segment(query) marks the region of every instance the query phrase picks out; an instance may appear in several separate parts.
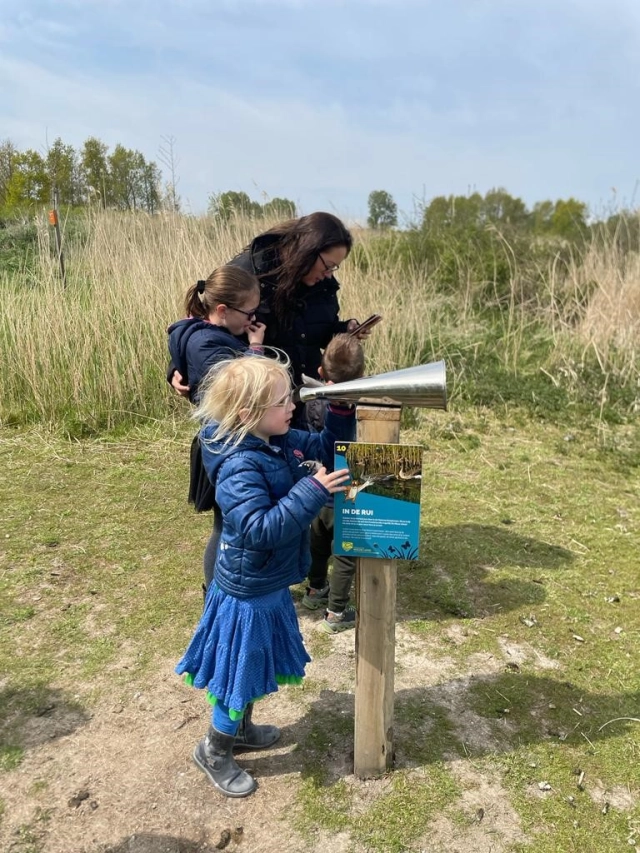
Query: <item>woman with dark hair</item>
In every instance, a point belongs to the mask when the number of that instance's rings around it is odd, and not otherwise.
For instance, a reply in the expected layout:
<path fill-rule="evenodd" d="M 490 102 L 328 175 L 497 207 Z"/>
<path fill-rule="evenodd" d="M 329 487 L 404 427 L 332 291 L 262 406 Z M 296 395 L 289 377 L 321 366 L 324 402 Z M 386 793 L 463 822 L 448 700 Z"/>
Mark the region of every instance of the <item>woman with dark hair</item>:
<path fill-rule="evenodd" d="M 343 223 L 332 213 L 317 212 L 300 218 L 284 222 L 259 235 L 238 255 L 229 262 L 255 275 L 260 283 L 260 305 L 257 315 L 258 322 L 266 324 L 264 344 L 284 351 L 290 359 L 294 386 L 302 385 L 302 373 L 317 379 L 323 350 L 335 334 L 353 330 L 358 324 L 358 320 L 339 321 L 338 282 L 334 276 L 352 248 L 352 236 Z M 170 382 L 177 392 L 188 396 L 189 387 L 183 384 L 183 378 L 172 364 Z M 299 403 L 294 416 L 294 427 L 305 426 L 304 409 Z"/>
<path fill-rule="evenodd" d="M 352 235 L 338 218 L 328 213 L 317 212 L 276 226 L 255 238 L 251 245 L 230 262 L 256 275 L 261 283 L 261 302 L 259 319 L 267 325 L 265 344 L 275 346 L 285 351 L 291 360 L 294 384 L 301 384 L 301 373 L 317 378 L 321 360 L 321 352 L 336 333 L 348 331 L 349 322 L 339 321 L 338 283 L 334 276 L 352 248 Z"/>

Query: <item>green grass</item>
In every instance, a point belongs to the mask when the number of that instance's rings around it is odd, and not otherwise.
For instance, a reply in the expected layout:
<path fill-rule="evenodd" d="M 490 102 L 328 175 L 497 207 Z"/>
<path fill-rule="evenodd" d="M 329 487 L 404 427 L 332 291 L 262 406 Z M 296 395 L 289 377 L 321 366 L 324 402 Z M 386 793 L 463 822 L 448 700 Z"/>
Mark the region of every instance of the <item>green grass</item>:
<path fill-rule="evenodd" d="M 353 744 L 353 698 L 321 670 L 300 689 L 290 691 L 290 701 L 305 705 L 304 734 L 295 755 L 302 776 L 294 782 L 297 808 L 279 816 L 311 840 L 321 832 L 344 833 L 359 850 L 418 853 L 444 820 L 471 845 L 478 843 L 468 799 L 477 790 L 464 772 L 498 784 L 527 841 L 503 842 L 509 853 L 606 853 L 633 848 L 626 839 L 640 837 L 640 695 L 639 478 L 633 455 L 640 442 L 637 425 L 566 426 L 533 420 L 520 409 L 416 414 L 402 440 L 424 444 L 421 561 L 398 564 L 398 624 L 428 663 L 445 667 L 439 676 L 395 690 L 395 770 L 368 788 L 350 776 Z M 64 707 L 73 728 L 108 701 L 126 703 L 130 684 L 153 681 L 159 666 L 178 657 L 188 639 L 200 606 L 201 558 L 211 522 L 185 505 L 191 425 L 168 421 L 114 437 L 73 443 L 43 430 L 0 432 L 0 495 L 5 520 L 0 548 L 0 590 L 3 618 L 0 628 L 0 781 L 18 767 L 27 748 L 24 726 L 53 707 Z M 335 640 L 314 632 L 311 651 L 320 665 L 332 656 Z M 22 827 L 18 850 L 37 849 L 44 821 Z M 41 776 L 32 784 L 33 797 L 47 785 Z M 406 672 L 398 652 L 398 674 Z"/>
<path fill-rule="evenodd" d="M 185 430 L 169 440 L 131 434 L 126 440 L 69 443 L 45 432 L 4 432 L 0 441 L 0 492 L 5 518 L 0 577 L 4 619 L 0 631 L 0 669 L 6 677 L 0 714 L 0 754 L 4 767 L 17 764 L 21 755 L 19 721 L 31 713 L 54 691 L 56 704 L 74 712 L 72 717 L 89 714 L 94 693 L 83 688 L 82 709 L 72 697 L 76 685 L 88 685 L 108 673 L 109 689 L 119 696 L 133 678 L 152 670 L 157 661 L 180 646 L 189 633 L 200 603 L 201 556 L 211 520 L 186 513 L 184 503 L 189 436 Z"/>
<path fill-rule="evenodd" d="M 311 727 L 304 741 L 304 749 L 299 752 L 302 765 L 302 782 L 298 794 L 300 810 L 297 819 L 297 827 L 308 839 L 319 829 L 332 832 L 349 831 L 353 839 L 365 845 L 366 849 L 387 851 L 394 853 L 410 849 L 407 844 L 421 835 L 430 819 L 449 804 L 458 795 L 458 786 L 444 764 L 431 764 L 425 773 L 398 772 L 388 776 L 382 793 L 364 813 L 354 799 L 353 792 L 342 778 L 330 778 L 326 770 L 326 757 L 333 751 L 340 750 L 353 741 L 353 713 L 329 711 L 321 707 L 311 712 Z M 399 717 L 406 722 L 412 710 L 405 706 Z M 424 756 L 415 755 L 417 761 Z"/>
<path fill-rule="evenodd" d="M 392 778 L 389 792 L 385 793 L 366 813 L 354 818 L 353 836 L 365 845 L 365 849 L 382 850 L 397 853 L 412 849 L 412 842 L 421 836 L 432 819 L 441 812 L 447 810 L 449 805 L 459 794 L 459 788 L 446 768 L 440 765 L 433 765 L 423 777 L 419 778 L 398 774 Z"/>

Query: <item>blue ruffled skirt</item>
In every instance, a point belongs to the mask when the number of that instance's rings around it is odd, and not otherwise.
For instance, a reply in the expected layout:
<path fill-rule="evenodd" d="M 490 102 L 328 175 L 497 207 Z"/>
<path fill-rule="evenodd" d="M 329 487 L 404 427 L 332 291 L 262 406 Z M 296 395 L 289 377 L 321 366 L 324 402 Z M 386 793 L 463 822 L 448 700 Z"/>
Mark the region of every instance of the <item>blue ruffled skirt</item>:
<path fill-rule="evenodd" d="M 278 691 L 278 683 L 301 683 L 306 665 L 311 660 L 305 649 L 291 595 L 288 588 L 262 596 L 246 599 L 239 599 L 225 593 L 212 583 L 208 593 L 203 614 L 188 649 L 176 667 L 177 674 L 186 674 L 188 681 L 198 688 L 207 690 L 211 703 L 219 701 L 233 711 L 241 713 L 247 704 L 267 694 Z"/>

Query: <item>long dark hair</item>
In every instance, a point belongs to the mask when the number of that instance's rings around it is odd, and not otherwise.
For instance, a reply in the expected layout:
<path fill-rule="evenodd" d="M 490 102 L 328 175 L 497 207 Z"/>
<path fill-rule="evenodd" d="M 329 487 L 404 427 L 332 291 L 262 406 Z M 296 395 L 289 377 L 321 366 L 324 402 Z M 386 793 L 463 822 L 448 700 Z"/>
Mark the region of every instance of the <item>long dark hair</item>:
<path fill-rule="evenodd" d="M 251 293 L 255 293 L 257 303 L 259 299 L 259 283 L 257 277 L 240 268 L 228 265 L 224 265 L 214 270 L 206 280 L 196 282 L 187 292 L 185 299 L 185 311 L 188 316 L 206 319 L 219 303 L 232 307 L 235 307 L 249 297 Z"/>
<path fill-rule="evenodd" d="M 278 281 L 274 299 L 274 308 L 277 319 L 283 324 L 287 324 L 292 313 L 296 288 L 303 277 L 310 271 L 317 259 L 319 254 L 336 246 L 344 246 L 348 254 L 352 248 L 353 240 L 351 233 L 336 216 L 325 212 L 316 212 L 297 219 L 286 221 L 263 233 L 277 237 L 277 248 L 280 265 L 265 274 L 270 277 L 275 276 Z"/>

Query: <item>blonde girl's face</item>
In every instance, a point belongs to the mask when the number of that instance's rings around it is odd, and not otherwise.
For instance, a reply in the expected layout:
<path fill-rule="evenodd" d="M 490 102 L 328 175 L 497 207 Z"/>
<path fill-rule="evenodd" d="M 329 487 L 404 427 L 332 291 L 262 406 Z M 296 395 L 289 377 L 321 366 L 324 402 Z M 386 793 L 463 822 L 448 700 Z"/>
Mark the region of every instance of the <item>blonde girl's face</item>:
<path fill-rule="evenodd" d="M 290 386 L 283 380 L 279 380 L 277 384 L 273 395 L 274 403 L 266 409 L 254 431 L 256 436 L 268 442 L 271 436 L 283 435 L 288 432 L 295 407 Z"/>
<path fill-rule="evenodd" d="M 252 294 L 236 304 L 232 305 L 217 305 L 215 311 L 209 316 L 209 320 L 216 325 L 221 325 L 227 328 L 232 335 L 240 335 L 244 334 L 257 322 L 256 313 L 259 307 L 260 299 L 259 292 L 256 288 L 256 292 Z"/>

